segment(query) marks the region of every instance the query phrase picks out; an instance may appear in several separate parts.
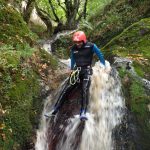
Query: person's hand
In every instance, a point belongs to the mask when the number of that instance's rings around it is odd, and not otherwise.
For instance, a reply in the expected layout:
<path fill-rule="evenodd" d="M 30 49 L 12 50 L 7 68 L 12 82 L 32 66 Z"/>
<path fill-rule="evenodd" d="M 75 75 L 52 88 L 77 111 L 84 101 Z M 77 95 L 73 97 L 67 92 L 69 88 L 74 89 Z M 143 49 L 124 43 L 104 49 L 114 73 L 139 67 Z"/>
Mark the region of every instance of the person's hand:
<path fill-rule="evenodd" d="M 101 62 L 100 64 L 100 68 L 102 68 L 102 70 L 106 73 L 110 73 L 111 69 L 110 64 L 109 66 L 105 64 L 104 66 Z"/>
<path fill-rule="evenodd" d="M 110 67 L 105 67 L 104 71 L 109 74 L 111 71 L 111 67 L 109 66 Z"/>
<path fill-rule="evenodd" d="M 105 69 L 105 64 L 104 66 L 101 62 L 100 64 L 100 68 Z"/>

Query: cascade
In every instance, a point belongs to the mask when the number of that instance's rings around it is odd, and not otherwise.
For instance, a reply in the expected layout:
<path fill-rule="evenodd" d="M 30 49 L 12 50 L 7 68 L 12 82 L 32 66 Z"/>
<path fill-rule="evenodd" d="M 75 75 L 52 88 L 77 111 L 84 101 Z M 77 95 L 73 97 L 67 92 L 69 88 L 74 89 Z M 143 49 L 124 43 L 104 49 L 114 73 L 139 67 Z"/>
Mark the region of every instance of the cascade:
<path fill-rule="evenodd" d="M 58 121 L 59 114 L 53 121 L 51 126 L 51 119 L 46 119 L 42 114 L 41 124 L 41 128 L 37 132 L 37 139 L 35 147 L 36 150 L 81 150 L 114 150 L 114 144 L 112 136 L 112 132 L 115 127 L 121 123 L 124 114 L 125 104 L 124 99 L 121 92 L 121 85 L 117 71 L 114 69 L 112 69 L 107 61 L 106 63 L 108 68 L 104 71 L 100 66 L 98 61 L 93 68 L 93 74 L 91 78 L 90 95 L 89 107 L 88 114 L 88 121 L 84 122 L 80 121 L 78 113 L 64 120 L 58 125 L 59 119 Z M 47 105 L 51 106 L 51 98 L 48 98 L 48 102 L 47 100 L 45 106 L 43 113 L 47 111 L 47 108 L 51 109 Z M 55 128 L 58 128 L 60 132 L 56 135 L 53 135 L 53 129 L 58 130 Z M 55 147 L 51 148 L 50 143 L 55 142 Z M 65 121 L 65 124 L 61 123 Z"/>

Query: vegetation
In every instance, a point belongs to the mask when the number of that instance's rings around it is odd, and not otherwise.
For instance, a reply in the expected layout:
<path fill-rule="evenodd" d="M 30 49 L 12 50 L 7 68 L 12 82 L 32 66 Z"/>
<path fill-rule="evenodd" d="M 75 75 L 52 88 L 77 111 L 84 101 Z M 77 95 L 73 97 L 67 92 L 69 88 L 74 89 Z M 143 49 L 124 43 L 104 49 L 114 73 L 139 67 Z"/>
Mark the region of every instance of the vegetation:
<path fill-rule="evenodd" d="M 105 50 L 105 55 L 106 57 L 110 55 L 113 56 L 125 57 L 130 59 L 133 61 L 133 65 L 136 73 L 141 77 L 145 78 L 149 80 L 150 78 L 149 74 L 150 70 L 149 71 L 150 65 L 150 53 L 149 51 L 150 45 L 148 41 L 150 37 L 150 18 L 145 18 L 133 24 L 127 28 L 119 35 L 114 38 L 102 48 Z M 148 106 L 146 106 L 150 103 L 149 92 L 144 87 L 141 82 L 131 75 L 125 68 L 121 67 L 119 70 L 120 78 L 121 76 L 123 86 L 123 90 L 126 100 L 126 104 L 130 110 L 134 115 L 136 118 L 138 129 L 139 130 L 141 134 L 140 141 L 139 141 L 142 146 L 143 149 L 148 149 L 150 145 L 148 140 L 150 135 L 149 116 L 150 112 L 148 110 Z"/>
<path fill-rule="evenodd" d="M 141 77 L 148 78 L 146 79 L 150 80 L 149 71 L 150 73 L 150 53 L 149 51 L 150 45 L 149 41 L 150 37 L 150 18 L 145 18 L 136 23 L 133 24 L 124 30 L 121 34 L 117 36 L 108 43 L 103 49 L 105 49 L 106 53 L 106 57 L 109 55 L 116 55 L 124 57 L 127 57 L 133 60 L 134 60 L 133 65 L 135 68 L 135 70 Z"/>
<path fill-rule="evenodd" d="M 64 2 L 60 1 L 48 1 L 44 0 L 40 1 L 31 0 L 27 0 L 27 6 L 21 14 L 21 7 L 20 9 L 21 0 L 10 1 L 11 5 L 8 5 L 8 1 L 0 0 L 0 72 L 0 115 L 1 119 L 0 130 L 0 147 L 5 150 L 14 149 L 26 149 L 26 144 L 34 134 L 34 130 L 38 123 L 37 117 L 42 109 L 43 104 L 42 100 L 41 85 L 43 81 L 45 85 L 49 85 L 53 88 L 52 82 L 56 82 L 58 80 L 54 71 L 58 66 L 56 58 L 39 48 L 35 40 L 38 40 L 38 36 L 29 30 L 27 22 L 32 30 L 42 37 L 47 32 L 46 27 L 35 25 L 31 22 L 29 22 L 30 16 L 34 6 L 36 7 L 38 14 L 46 25 L 49 33 L 56 33 L 65 29 L 75 29 L 79 23 L 79 28 L 85 31 L 89 40 L 96 43 L 99 46 L 103 46 L 103 51 L 106 59 L 112 58 L 114 55 L 129 58 L 133 61 L 133 65 L 137 74 L 141 77 L 150 80 L 150 51 L 149 53 L 150 45 L 150 18 L 149 14 L 150 2 L 149 0 L 141 0 L 137 1 L 133 0 L 94 0 L 84 1 L 75 9 L 73 2 L 69 5 L 66 0 Z M 124 93 L 126 97 L 126 104 L 132 113 L 135 115 L 139 129 L 142 135 L 141 141 L 144 150 L 149 148 L 149 139 L 150 128 L 148 119 L 149 115 L 147 106 L 150 102 L 148 93 L 141 83 L 134 78 L 125 68 L 120 68 L 119 73 L 122 80 Z M 55 55 L 60 58 L 68 58 L 70 48 L 72 45 L 71 36 L 67 36 L 56 41 L 52 46 Z M 19 11 L 15 11 L 17 7 Z"/>
<path fill-rule="evenodd" d="M 0 146 L 3 150 L 18 149 L 26 149 L 26 144 L 35 133 L 33 132 L 38 123 L 37 117 L 41 111 L 43 103 L 41 96 L 41 87 L 40 82 L 41 78 L 44 82 L 47 75 L 45 71 L 49 66 L 49 69 L 54 69 L 57 67 L 57 63 L 55 59 L 37 46 L 35 41 L 38 37 L 30 31 L 26 24 L 23 20 L 21 16 L 13 7 L 9 6 L 5 3 L 0 2 L 0 9 L 1 7 L 0 20 L 0 33 L 1 31 L 0 37 L 1 41 L 0 42 L 0 115 L 1 119 L 0 130 Z"/>
<path fill-rule="evenodd" d="M 122 82 L 122 87 L 124 95 L 126 99 L 126 105 L 131 113 L 133 113 L 135 117 L 136 122 L 135 123 L 137 126 L 137 130 L 140 135 L 140 137 L 139 141 L 137 141 L 142 147 L 142 149 L 149 149 L 150 144 L 149 144 L 150 132 L 149 117 L 150 113 L 147 106 L 150 102 L 149 94 L 147 94 L 148 91 L 143 87 L 142 83 L 130 74 L 125 68 L 121 67 L 119 70 L 119 74 L 121 78 Z"/>
<path fill-rule="evenodd" d="M 107 4 L 105 8 L 103 9 L 97 10 L 97 13 L 90 18 L 89 21 L 93 26 L 93 30 L 87 30 L 87 33 L 90 39 L 98 44 L 98 46 L 103 46 L 107 43 L 114 37 L 121 33 L 122 31 L 133 23 L 137 22 L 141 19 L 143 18 L 150 17 L 149 14 L 150 14 L 149 11 L 150 1 L 148 0 L 142 0 L 136 1 L 132 0 L 126 1 L 128 0 L 113 0 L 111 3 Z"/>
<path fill-rule="evenodd" d="M 56 23 L 57 23 L 57 27 L 55 28 L 54 33 L 56 33 L 65 29 L 74 29 L 77 27 L 78 23 L 81 19 L 82 17 L 86 18 L 86 14 L 87 0 L 81 1 L 82 0 L 78 0 L 72 1 L 74 0 L 66 1 L 68 0 L 62 1 L 54 1 L 48 0 L 50 1 L 38 1 L 40 2 L 36 4 L 36 9 L 38 14 L 45 23 L 47 26 L 48 24 L 47 28 L 53 27 L 54 28 L 52 21 Z M 49 11 L 50 7 L 52 11 Z M 39 5 L 40 3 L 40 7 L 39 9 Z M 50 25 L 51 23 L 51 27 Z"/>
<path fill-rule="evenodd" d="M 108 42 L 109 42 L 115 37 L 122 33 L 124 29 L 125 29 L 134 23 L 139 22 L 142 18 L 146 18 L 150 17 L 149 15 L 149 11 L 150 1 L 146 0 L 133 2 L 132 0 L 131 1 L 121 0 L 115 0 L 111 1 L 109 0 L 105 0 L 99 1 L 95 0 L 93 1 L 88 1 L 87 10 L 87 20 L 82 20 L 79 25 L 80 26 L 80 30 L 84 30 L 86 32 L 87 38 L 90 41 L 95 43 L 100 47 L 104 47 Z M 70 36 L 55 42 L 58 47 L 54 49 L 61 49 L 65 52 L 71 45 L 71 38 Z M 108 50 L 105 55 L 106 55 L 106 59 L 108 56 Z M 63 43 L 64 41 L 69 41 L 64 45 Z M 104 52 L 105 54 L 105 49 L 103 48 Z"/>

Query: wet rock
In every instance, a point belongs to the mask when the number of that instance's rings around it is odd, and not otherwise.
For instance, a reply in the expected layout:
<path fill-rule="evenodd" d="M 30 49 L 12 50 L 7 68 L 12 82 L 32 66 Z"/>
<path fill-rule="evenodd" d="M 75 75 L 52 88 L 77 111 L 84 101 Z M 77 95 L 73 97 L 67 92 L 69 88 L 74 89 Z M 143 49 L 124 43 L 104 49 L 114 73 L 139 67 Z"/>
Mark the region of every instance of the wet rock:
<path fill-rule="evenodd" d="M 140 133 L 137 127 L 136 120 L 133 114 L 126 109 L 126 112 L 123 119 L 121 124 L 115 128 L 112 135 L 113 135 L 113 138 L 115 142 L 115 150 L 143 150 L 141 145 L 140 144 Z"/>
<path fill-rule="evenodd" d="M 132 65 L 132 61 L 130 59 L 121 57 L 115 57 L 114 60 L 113 66 L 115 66 L 117 68 L 122 68 L 126 70 L 135 78 L 140 81 L 141 81 L 141 82 L 145 88 L 148 88 L 146 89 L 150 90 L 150 81 L 146 79 L 140 77 L 140 75 L 139 77 L 135 71 L 133 66 Z"/>

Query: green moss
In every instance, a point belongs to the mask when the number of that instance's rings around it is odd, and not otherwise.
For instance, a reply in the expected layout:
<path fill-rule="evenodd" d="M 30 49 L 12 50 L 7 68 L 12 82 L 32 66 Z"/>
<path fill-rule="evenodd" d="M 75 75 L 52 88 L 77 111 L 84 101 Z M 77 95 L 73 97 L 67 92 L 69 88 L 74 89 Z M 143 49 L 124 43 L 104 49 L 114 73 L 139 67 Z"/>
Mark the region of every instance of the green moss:
<path fill-rule="evenodd" d="M 133 63 L 133 67 L 134 67 L 136 72 L 139 76 L 144 77 L 144 72 L 142 68 L 144 67 L 144 65 L 137 63 L 139 62 L 134 61 Z"/>
<path fill-rule="evenodd" d="M 146 91 L 141 82 L 134 77 L 128 72 L 124 69 L 123 68 L 119 68 L 119 74 L 121 78 L 122 82 L 122 88 L 126 101 L 126 105 L 128 108 L 134 115 L 136 119 L 135 125 L 136 123 L 138 130 L 139 133 L 140 131 L 141 138 L 140 136 L 139 144 L 142 145 L 143 150 L 144 149 L 148 149 L 149 147 L 150 130 L 149 119 L 150 112 L 148 111 L 148 107 L 146 106 L 150 103 L 150 99 L 146 92 Z"/>
<path fill-rule="evenodd" d="M 0 36 L 1 40 L 0 53 L 0 110 L 3 110 L 4 114 L 1 115 L 1 121 L 3 126 L 1 130 L 0 137 L 0 147 L 4 150 L 8 150 L 13 149 L 20 150 L 24 146 L 26 142 L 32 134 L 34 123 L 38 123 L 36 121 L 37 114 L 42 110 L 41 107 L 42 103 L 40 98 L 40 86 L 39 81 L 40 77 L 39 72 L 35 71 L 35 65 L 37 68 L 38 64 L 32 65 L 31 61 L 33 58 L 33 53 L 38 50 L 31 47 L 32 43 L 33 45 L 36 37 L 28 28 L 26 24 L 23 20 L 20 14 L 13 8 L 5 3 L 1 3 L 0 7 L 1 11 L 0 16 L 0 32 L 1 32 Z M 35 101 L 40 104 L 35 106 Z M 43 59 L 40 55 L 38 59 Z"/>
<path fill-rule="evenodd" d="M 112 51 L 111 55 L 116 55 L 124 57 L 132 57 L 130 58 L 134 60 L 134 64 L 133 62 L 136 71 L 138 75 L 145 78 L 150 79 L 150 76 L 148 75 L 150 71 L 150 63 L 149 65 L 150 59 L 150 50 L 149 52 L 150 46 L 150 41 L 149 43 L 150 35 L 150 18 L 145 18 L 136 23 L 135 23 L 126 29 L 119 35 L 111 40 L 103 49 L 106 57 L 109 55 L 110 55 L 110 53 L 106 53 L 110 50 Z"/>
<path fill-rule="evenodd" d="M 146 98 L 146 95 L 142 86 L 140 85 L 142 84 L 134 80 L 132 82 L 131 88 L 130 86 L 131 94 L 132 103 L 131 106 L 132 104 L 131 110 L 136 113 L 140 113 L 140 115 L 143 119 L 144 115 L 145 117 L 147 113 L 148 112 L 146 104 L 149 102 L 145 100 L 148 100 L 144 98 Z"/>
<path fill-rule="evenodd" d="M 120 68 L 118 69 L 119 75 L 122 79 L 123 77 L 124 79 L 124 77 L 126 74 L 126 70 L 124 68 Z"/>
<path fill-rule="evenodd" d="M 150 131 L 149 118 L 150 112 L 149 114 L 148 108 L 147 106 L 150 101 L 149 97 L 147 96 L 143 87 L 142 87 L 140 82 L 133 79 L 132 82 L 130 89 L 131 99 L 130 98 L 131 102 L 131 110 L 135 115 L 137 119 L 139 127 L 142 133 L 143 138 L 142 139 L 144 140 L 140 142 L 142 143 L 143 141 L 143 147 L 147 145 L 149 145 L 147 139 L 149 139 L 150 137 Z"/>
<path fill-rule="evenodd" d="M 40 87 L 37 74 L 33 72 L 32 68 L 28 65 L 23 67 L 19 65 L 13 74 L 10 72 L 13 70 L 8 70 L 8 69 L 2 72 L 1 80 L 2 82 L 0 89 L 1 100 L 0 102 L 2 106 L 7 113 L 3 116 L 3 122 L 6 126 L 4 131 L 3 132 L 4 135 L 5 133 L 6 139 L 2 144 L 1 146 L 4 147 L 8 144 L 9 144 L 11 150 L 14 145 L 14 143 L 18 143 L 21 147 L 27 139 L 31 136 L 32 127 L 32 123 L 30 119 L 31 115 L 31 110 L 33 110 L 33 99 L 39 96 L 40 88 Z M 12 133 L 7 131 L 11 129 Z M 9 138 L 11 135 L 11 141 Z M 32 113 L 32 117 L 33 119 L 33 115 Z"/>
<path fill-rule="evenodd" d="M 31 44 L 37 37 L 30 31 L 20 14 L 15 9 L 11 7 L 6 5 L 6 6 L 3 5 L 1 9 L 0 17 L 0 21 L 1 25 L 0 26 L 0 30 L 1 34 L 0 35 L 1 41 L 2 43 L 13 44 L 14 48 L 16 45 L 17 44 L 24 45 L 25 42 Z"/>

